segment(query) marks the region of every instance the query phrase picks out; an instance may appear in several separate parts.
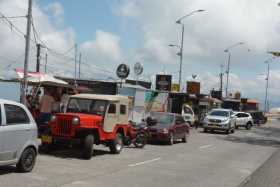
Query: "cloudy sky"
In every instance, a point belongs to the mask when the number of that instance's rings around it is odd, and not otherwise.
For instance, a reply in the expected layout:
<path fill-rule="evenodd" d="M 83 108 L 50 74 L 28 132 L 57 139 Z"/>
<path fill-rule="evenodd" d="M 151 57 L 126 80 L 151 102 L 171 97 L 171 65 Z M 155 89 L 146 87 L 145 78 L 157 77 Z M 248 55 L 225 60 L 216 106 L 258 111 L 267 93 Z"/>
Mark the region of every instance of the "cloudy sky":
<path fill-rule="evenodd" d="M 81 1 L 69 0 L 34 0 L 33 7 L 33 15 L 34 25 L 40 39 L 49 49 L 42 49 L 42 69 L 44 69 L 45 57 L 46 52 L 48 56 L 47 72 L 57 75 L 73 76 L 74 72 L 74 43 L 78 43 L 78 49 L 82 56 L 82 78 L 89 78 L 106 79 L 115 76 L 115 70 L 118 64 L 122 62 L 129 64 L 132 69 L 134 62 L 141 62 L 144 66 L 143 78 L 147 80 L 153 80 L 156 73 L 163 72 L 173 75 L 173 80 L 178 81 L 179 58 L 176 54 L 178 49 L 169 47 L 168 44 L 180 44 L 181 27 L 174 22 L 182 16 L 198 9 L 205 9 L 206 11 L 194 15 L 183 20 L 185 28 L 183 71 L 183 81 L 191 80 L 191 74 L 197 74 L 205 93 L 210 89 L 219 87 L 219 80 L 220 66 L 226 63 L 227 55 L 223 50 L 238 42 L 244 42 L 245 44 L 232 49 L 230 83 L 229 87 L 232 92 L 240 90 L 243 96 L 264 99 L 266 64 L 263 62 L 271 57 L 266 51 L 280 49 L 280 8 L 277 0 L 158 0 L 85 0 Z M 24 37 L 2 19 L 0 23 L 0 77 L 15 76 L 13 69 L 17 67 L 22 67 L 24 59 Z M 6 16 L 21 16 L 27 14 L 27 0 L 0 0 L 0 12 Z M 280 95 L 280 61 L 276 59 L 271 65 L 270 97 L 275 103 Z M 26 29 L 26 18 L 11 18 L 12 23 L 18 27 L 23 33 Z M 32 41 L 29 70 L 35 70 L 36 47 Z M 32 40 L 34 40 L 34 35 L 32 31 Z"/>

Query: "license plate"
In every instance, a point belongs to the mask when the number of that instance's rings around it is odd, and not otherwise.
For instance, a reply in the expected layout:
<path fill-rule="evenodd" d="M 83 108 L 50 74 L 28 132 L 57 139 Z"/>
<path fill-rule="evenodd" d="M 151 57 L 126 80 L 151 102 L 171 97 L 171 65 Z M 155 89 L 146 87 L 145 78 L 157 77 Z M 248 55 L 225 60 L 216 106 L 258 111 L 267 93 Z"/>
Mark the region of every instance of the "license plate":
<path fill-rule="evenodd" d="M 42 143 L 48 143 L 48 144 L 52 143 L 52 137 L 48 135 L 42 135 L 41 138 Z"/>

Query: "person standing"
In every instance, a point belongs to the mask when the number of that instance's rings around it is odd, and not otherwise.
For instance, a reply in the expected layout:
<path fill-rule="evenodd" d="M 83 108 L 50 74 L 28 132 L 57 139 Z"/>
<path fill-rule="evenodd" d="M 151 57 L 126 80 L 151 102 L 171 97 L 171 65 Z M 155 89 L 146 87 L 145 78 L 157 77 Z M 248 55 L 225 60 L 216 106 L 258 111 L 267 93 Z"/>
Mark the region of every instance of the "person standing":
<path fill-rule="evenodd" d="M 38 119 L 39 133 L 41 130 L 39 129 L 41 129 L 40 127 L 44 126 L 50 119 L 53 105 L 55 101 L 52 95 L 51 96 L 51 92 L 50 88 L 46 88 L 48 87 L 44 88 L 44 94 L 41 98 L 39 104 L 39 109 L 40 113 L 38 117 Z"/>

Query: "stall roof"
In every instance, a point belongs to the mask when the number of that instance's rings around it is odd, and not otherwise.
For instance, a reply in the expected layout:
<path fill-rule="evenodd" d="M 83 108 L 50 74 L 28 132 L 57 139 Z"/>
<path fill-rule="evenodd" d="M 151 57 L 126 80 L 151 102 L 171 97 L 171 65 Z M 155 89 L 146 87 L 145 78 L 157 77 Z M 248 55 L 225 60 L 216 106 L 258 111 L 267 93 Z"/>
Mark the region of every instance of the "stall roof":
<path fill-rule="evenodd" d="M 127 100 L 128 98 L 129 97 L 118 95 L 107 95 L 91 94 L 79 94 L 71 96 L 71 98 L 76 98 L 91 99 L 105 100 L 112 101 Z"/>
<path fill-rule="evenodd" d="M 29 84 L 38 85 L 53 86 L 70 87 L 71 87 L 68 83 L 62 80 L 58 79 L 51 75 L 43 73 L 37 72 L 28 72 L 27 75 L 28 76 L 27 80 Z M 20 82 L 23 78 L 24 76 L 24 73 L 22 69 L 16 69 L 16 72 L 19 80 Z"/>

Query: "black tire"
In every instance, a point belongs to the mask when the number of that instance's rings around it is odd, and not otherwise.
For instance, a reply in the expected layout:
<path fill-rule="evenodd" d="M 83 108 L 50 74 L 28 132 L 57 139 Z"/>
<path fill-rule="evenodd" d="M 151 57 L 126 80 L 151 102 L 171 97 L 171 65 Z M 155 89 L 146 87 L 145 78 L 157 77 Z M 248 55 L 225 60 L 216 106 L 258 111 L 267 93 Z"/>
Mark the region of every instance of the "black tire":
<path fill-rule="evenodd" d="M 83 140 L 83 149 L 82 156 L 83 158 L 88 160 L 91 159 L 91 158 L 93 154 L 94 140 L 94 136 L 91 134 L 87 135 Z"/>
<path fill-rule="evenodd" d="M 147 135 L 146 137 L 145 133 L 141 133 L 137 134 L 134 142 L 133 143 L 136 148 L 143 148 L 147 143 Z"/>
<path fill-rule="evenodd" d="M 232 129 L 228 129 L 224 132 L 226 132 L 226 134 L 230 134 L 231 130 Z"/>
<path fill-rule="evenodd" d="M 173 133 L 170 133 L 168 141 L 168 145 L 173 145 L 174 143 L 174 137 Z"/>
<path fill-rule="evenodd" d="M 21 172 L 29 172 L 33 170 L 31 169 L 33 169 L 36 162 L 36 156 L 37 156 L 36 152 L 33 147 L 29 147 L 25 149 L 22 154 L 20 158 L 20 159 L 16 165 L 18 171 Z"/>
<path fill-rule="evenodd" d="M 208 131 L 207 127 L 206 129 L 205 127 L 203 130 L 204 133 L 207 133 Z"/>
<path fill-rule="evenodd" d="M 235 131 L 235 129 L 233 127 L 231 130 L 231 133 L 234 133 Z"/>
<path fill-rule="evenodd" d="M 182 138 L 182 142 L 185 143 L 187 143 L 188 137 L 188 133 L 186 133 L 188 132 L 184 133 L 184 137 Z"/>
<path fill-rule="evenodd" d="M 122 134 L 118 133 L 117 132 L 115 140 L 112 141 L 109 146 L 110 152 L 114 154 L 119 154 L 122 150 L 124 145 L 123 142 L 123 138 Z"/>
<path fill-rule="evenodd" d="M 246 129 L 249 130 L 251 129 L 252 125 L 249 121 L 246 126 Z"/>

